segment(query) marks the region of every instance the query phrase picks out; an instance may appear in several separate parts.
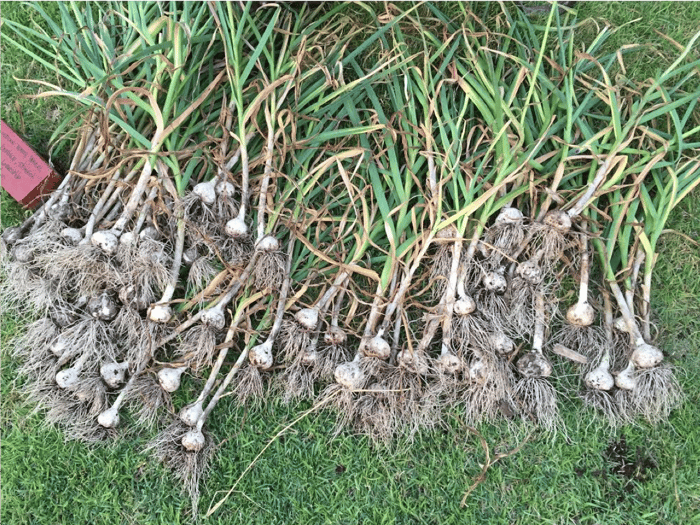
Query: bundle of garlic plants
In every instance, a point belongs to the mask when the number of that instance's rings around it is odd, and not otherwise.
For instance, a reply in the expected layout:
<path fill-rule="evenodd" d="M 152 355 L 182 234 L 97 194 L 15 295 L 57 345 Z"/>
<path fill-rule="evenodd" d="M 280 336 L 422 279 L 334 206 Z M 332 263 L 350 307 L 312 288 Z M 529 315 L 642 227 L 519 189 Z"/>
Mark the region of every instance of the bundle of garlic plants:
<path fill-rule="evenodd" d="M 699 93 L 685 91 L 698 61 L 688 60 L 694 38 L 669 69 L 647 85 L 614 84 L 608 71 L 622 61 L 623 53 L 601 54 L 606 31 L 583 50 L 575 42 L 575 16 L 554 6 L 540 27 L 521 14 L 503 9 L 499 31 L 488 28 L 462 4 L 458 23 L 432 3 L 385 16 L 372 27 L 349 27 L 340 7 L 296 10 L 274 5 L 137 3 L 96 5 L 97 13 L 62 7 L 62 27 L 47 19 L 54 36 L 14 25 L 14 43 L 57 72 L 75 88 L 52 87 L 44 96 L 69 95 L 82 105 L 71 173 L 41 209 L 21 226 L 2 235 L 10 249 L 2 301 L 35 317 L 13 348 L 28 379 L 25 389 L 72 438 L 95 440 L 125 432 L 119 416 L 128 408 L 139 424 L 158 429 L 146 450 L 171 465 L 196 504 L 200 481 L 216 443 L 206 420 L 229 390 L 236 404 L 255 405 L 279 395 L 287 402 L 307 398 L 336 412 L 339 425 L 381 441 L 441 424 L 448 413 L 459 409 L 471 425 L 512 413 L 551 432 L 559 428 L 561 401 L 580 396 L 615 425 L 641 414 L 654 423 L 663 420 L 682 397 L 672 370 L 651 340 L 649 305 L 656 245 L 669 212 L 699 182 L 697 128 L 688 130 Z M 198 380 L 197 391 L 176 395 L 185 374 Z"/>

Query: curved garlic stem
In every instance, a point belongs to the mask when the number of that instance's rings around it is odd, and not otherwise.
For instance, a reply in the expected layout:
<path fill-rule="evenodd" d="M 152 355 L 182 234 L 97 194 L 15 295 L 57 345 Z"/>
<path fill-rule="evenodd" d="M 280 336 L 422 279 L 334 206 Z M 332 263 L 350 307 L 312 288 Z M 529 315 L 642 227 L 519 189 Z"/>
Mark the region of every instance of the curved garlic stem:
<path fill-rule="evenodd" d="M 21 225 L 20 230 L 22 233 L 29 229 L 29 233 L 34 233 L 44 222 L 51 208 L 64 194 L 69 193 L 68 189 L 72 181 L 72 174 L 70 171 L 64 178 L 63 180 L 45 203 Z"/>
<path fill-rule="evenodd" d="M 536 295 L 536 303 L 535 307 L 536 311 L 535 324 L 532 347 L 531 351 L 520 358 L 516 365 L 521 374 L 526 377 L 538 377 L 545 378 L 551 375 L 552 371 L 552 366 L 548 359 L 543 355 L 544 334 L 546 321 L 545 316 L 545 308 L 544 297 L 542 293 L 538 291 Z"/>
<path fill-rule="evenodd" d="M 400 338 L 403 319 L 402 311 L 400 311 L 396 317 L 393 336 L 391 346 L 391 354 L 389 359 L 389 363 L 393 365 L 396 364 L 396 359 Z"/>
<path fill-rule="evenodd" d="M 571 208 L 567 211 L 567 215 L 572 219 L 579 216 L 582 212 L 589 204 L 598 187 L 602 182 L 607 174 L 613 161 L 617 158 L 615 155 L 609 155 L 599 168 L 594 178 L 590 183 L 586 191 Z"/>
<path fill-rule="evenodd" d="M 223 364 L 230 347 L 229 343 L 233 340 L 234 333 L 243 315 L 243 308 L 238 315 L 232 320 L 224 341 L 224 347 L 220 351 L 216 361 L 213 366 L 206 383 L 196 401 L 181 411 L 181 419 L 190 426 L 194 426 L 203 412 L 203 405 L 204 401 L 211 391 L 215 383 L 218 374 Z M 182 416 L 184 412 L 186 414 L 187 422 Z"/>
<path fill-rule="evenodd" d="M 88 359 L 92 355 L 90 351 L 85 351 L 73 366 L 67 369 L 57 372 L 55 376 L 56 382 L 60 388 L 64 389 L 69 388 L 77 384 L 81 372 Z"/>
<path fill-rule="evenodd" d="M 442 301 L 443 305 L 442 320 L 442 349 L 443 353 L 451 347 L 452 333 L 452 325 L 455 299 L 458 277 L 465 272 L 459 272 L 460 266 L 460 258 L 462 251 L 462 240 L 456 239 L 454 243 L 452 261 L 449 278 Z"/>
<path fill-rule="evenodd" d="M 248 279 L 260 252 L 254 251 L 246 267 L 235 279 L 228 290 L 219 300 L 229 302 L 238 292 L 242 286 Z M 154 347 L 156 349 L 161 347 L 179 336 L 182 332 L 201 320 L 207 309 L 202 309 L 187 320 L 180 323 L 177 327 L 172 330 L 170 334 L 157 341 Z"/>
<path fill-rule="evenodd" d="M 104 205 L 111 194 L 120 176 L 120 170 L 117 170 L 112 177 L 108 185 L 104 190 L 100 198 L 93 208 L 90 216 L 85 226 L 85 234 L 81 244 L 87 244 L 93 232 L 95 224 L 97 219 L 97 215 L 101 212 Z"/>
<path fill-rule="evenodd" d="M 237 373 L 240 369 L 248 356 L 249 350 L 247 346 L 240 355 L 207 405 L 204 411 L 198 420 L 196 426 L 197 430 L 201 431 L 205 421 L 224 393 Z M 287 296 L 290 288 L 291 280 L 290 274 L 294 240 L 293 236 L 289 242 L 286 272 L 286 276 L 280 291 L 276 316 L 273 326 L 266 342 L 271 344 L 277 335 L 281 327 L 283 315 L 285 310 Z"/>
<path fill-rule="evenodd" d="M 579 294 L 577 303 L 568 309 L 566 313 L 567 321 L 571 324 L 580 327 L 587 327 L 593 324 L 595 320 L 595 311 L 588 301 L 588 291 L 590 267 L 587 245 L 587 236 L 582 232 L 580 241 L 581 259 Z"/>
<path fill-rule="evenodd" d="M 180 269 L 182 264 L 182 257 L 184 249 L 185 235 L 185 227 L 184 212 L 182 208 L 182 204 L 179 200 L 176 204 L 177 224 L 177 236 L 169 280 L 161 298 L 151 309 L 149 315 L 149 319 L 154 322 L 163 323 L 169 322 L 172 317 L 172 310 L 168 304 L 171 300 L 173 296 L 178 282 Z"/>
<path fill-rule="evenodd" d="M 273 169 L 272 163 L 273 159 L 275 129 L 270 109 L 267 105 L 265 108 L 265 118 L 268 129 L 267 147 L 264 171 L 259 193 L 258 214 L 258 218 L 257 241 L 259 241 L 265 236 L 265 212 L 267 201 L 268 188 L 270 181 Z M 273 100 L 272 105 L 274 105 L 274 92 L 272 95 Z"/>
<path fill-rule="evenodd" d="M 134 235 L 138 235 L 140 233 L 149 212 L 156 197 L 158 191 L 158 187 L 154 186 L 149 193 L 145 203 L 140 211 L 139 216 L 133 230 Z"/>

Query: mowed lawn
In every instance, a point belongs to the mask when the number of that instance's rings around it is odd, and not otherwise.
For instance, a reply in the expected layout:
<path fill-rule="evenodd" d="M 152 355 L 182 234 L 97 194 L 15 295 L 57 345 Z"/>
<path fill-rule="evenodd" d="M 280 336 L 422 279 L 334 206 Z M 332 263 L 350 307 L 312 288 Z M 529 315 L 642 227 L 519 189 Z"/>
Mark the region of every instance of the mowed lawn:
<path fill-rule="evenodd" d="M 365 438 L 344 433 L 334 438 L 332 415 L 311 409 L 309 404 L 289 406 L 278 402 L 247 411 L 226 397 L 207 423 L 219 443 L 200 499 L 199 520 L 203 524 L 340 523 L 639 524 L 700 524 L 700 243 L 700 194 L 697 190 L 674 210 L 662 240 L 651 295 L 657 342 L 676 367 L 687 398 L 667 423 L 652 427 L 644 422 L 612 430 L 575 398 L 564 402 L 562 409 L 567 431 L 554 436 L 511 429 L 506 423 L 469 430 L 456 412 L 448 428 L 425 432 L 380 448 Z M 173 524 L 194 522 L 191 505 L 175 478 L 141 451 L 150 436 L 127 435 L 105 446 L 91 446 L 65 441 L 59 431 L 43 426 L 41 413 L 24 404 L 16 364 L 6 353 L 12 339 L 29 322 L 3 313 L 0 334 L 3 348 L 0 421 L 2 492 L 0 520 L 3 524 Z M 619 28 L 607 46 L 643 45 L 626 56 L 627 75 L 643 81 L 667 66 L 700 25 L 700 3 L 642 2 L 631 3 L 591 2 L 578 4 L 579 19 L 594 18 L 580 26 L 581 40 L 592 39 L 607 22 Z M 44 156 L 51 154 L 59 168 L 65 167 L 67 151 L 50 151 L 48 140 L 66 106 L 64 101 L 27 99 L 38 88 L 12 78 L 43 78 L 43 68 L 3 43 L 0 103 L 3 119 L 22 132 Z M 2 228 L 21 222 L 24 213 L 2 192 Z M 32 12 L 20 3 L 2 3 L 2 18 L 28 21 Z M 235 486 L 224 503 L 210 518 L 203 515 Z M 189 399 L 198 386 L 188 381 L 180 397 Z M 622 462 L 633 465 L 626 476 L 619 473 Z M 465 493 L 472 488 L 464 506 L 460 504 Z M 500 454 L 505 456 L 483 469 Z"/>

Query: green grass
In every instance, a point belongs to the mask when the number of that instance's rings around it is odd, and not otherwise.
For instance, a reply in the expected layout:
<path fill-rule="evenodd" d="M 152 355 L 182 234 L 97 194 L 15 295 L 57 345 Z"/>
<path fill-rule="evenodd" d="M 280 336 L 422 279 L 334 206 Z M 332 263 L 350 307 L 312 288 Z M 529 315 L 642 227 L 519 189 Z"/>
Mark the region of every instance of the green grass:
<path fill-rule="evenodd" d="M 553 439 L 536 433 L 517 454 L 504 458 L 489 469 L 483 482 L 472 492 L 464 509 L 459 506 L 463 494 L 479 475 L 485 456 L 479 440 L 454 417 L 448 429 L 418 434 L 412 444 L 403 439 L 387 449 L 377 449 L 367 439 L 344 434 L 333 440 L 331 416 L 323 412 L 310 414 L 272 444 L 241 481 L 224 505 L 209 519 L 200 519 L 203 524 L 268 523 L 369 523 L 620 524 L 700 524 L 700 335 L 700 248 L 674 232 L 663 236 L 652 296 L 658 340 L 678 369 L 688 400 L 665 424 L 654 428 L 644 424 L 624 428 L 632 460 L 638 448 L 656 464 L 645 481 L 629 483 L 613 473 L 604 451 L 621 432 L 612 433 L 577 401 L 568 402 L 563 412 L 568 432 Z M 41 416 L 22 404 L 15 362 L 4 356 L 1 371 L 2 504 L 0 522 L 11 524 L 172 524 L 192 522 L 190 503 L 168 472 L 141 452 L 149 436 L 124 438 L 108 446 L 89 447 L 64 440 L 60 433 L 43 425 Z M 257 409 L 241 410 L 227 397 L 212 415 L 210 427 L 220 445 L 201 493 L 200 510 L 202 514 L 228 490 L 274 435 L 309 406 L 287 407 L 276 403 Z M 601 17 L 618 26 L 641 16 L 642 20 L 619 31 L 610 45 L 651 42 L 658 53 L 630 55 L 627 60 L 629 76 L 645 78 L 662 68 L 674 51 L 652 31 L 655 27 L 683 43 L 698 26 L 700 7 L 694 3 L 595 3 L 581 4 L 583 15 Z M 16 52 L 3 45 L 2 116 L 26 135 L 39 151 L 46 155 L 53 122 L 46 115 L 56 102 L 16 98 L 35 89 L 13 81 L 12 74 L 24 77 L 41 75 L 41 71 Z M 700 196 L 696 191 L 673 212 L 668 227 L 700 241 Z M 493 454 L 508 451 L 523 441 L 524 435 L 515 436 L 503 425 L 479 428 Z M 3 350 L 26 322 L 4 315 L 0 332 Z M 2 194 L 2 227 L 18 223 L 24 213 Z M 3 4 L 2 17 L 29 16 L 21 3 Z"/>

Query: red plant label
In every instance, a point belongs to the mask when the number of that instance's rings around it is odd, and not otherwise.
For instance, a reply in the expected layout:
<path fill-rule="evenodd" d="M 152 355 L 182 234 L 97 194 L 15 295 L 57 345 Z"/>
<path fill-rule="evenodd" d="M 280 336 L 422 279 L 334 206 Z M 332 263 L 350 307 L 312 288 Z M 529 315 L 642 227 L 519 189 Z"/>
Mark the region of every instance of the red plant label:
<path fill-rule="evenodd" d="M 48 195 L 60 183 L 60 178 L 44 159 L 40 156 L 18 135 L 4 121 L 0 121 L 1 125 L 1 139 L 0 143 L 1 151 L 1 163 L 0 180 L 3 188 L 16 200 L 28 208 L 35 208 L 44 196 Z"/>

